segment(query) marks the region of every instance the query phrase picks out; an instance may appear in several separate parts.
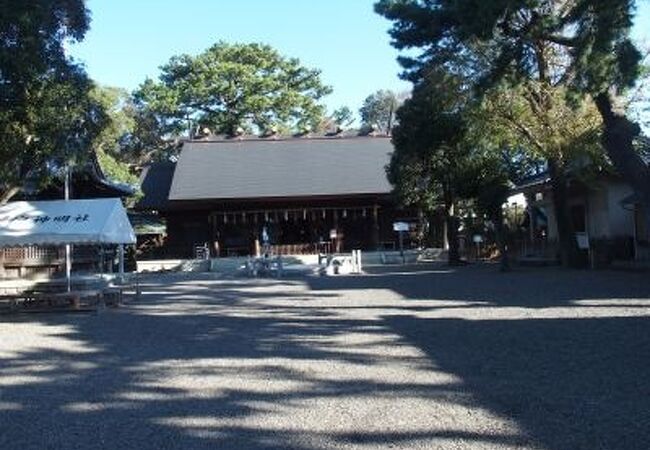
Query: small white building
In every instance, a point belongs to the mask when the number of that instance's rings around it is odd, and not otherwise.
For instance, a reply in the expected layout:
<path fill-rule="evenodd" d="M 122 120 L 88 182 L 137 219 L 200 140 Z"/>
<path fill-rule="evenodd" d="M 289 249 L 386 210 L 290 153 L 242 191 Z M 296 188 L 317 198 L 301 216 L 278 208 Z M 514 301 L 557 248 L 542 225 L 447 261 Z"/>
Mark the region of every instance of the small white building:
<path fill-rule="evenodd" d="M 599 262 L 610 262 L 614 259 L 650 259 L 649 237 L 645 219 L 637 203 L 631 186 L 619 177 L 601 174 L 587 184 L 574 179 L 567 189 L 570 218 L 580 246 Z M 538 250 L 544 248 L 547 254 L 553 250 L 558 238 L 553 202 L 553 195 L 549 177 L 545 174 L 519 186 L 516 191 L 526 196 L 528 217 L 526 223 L 529 233 L 530 247 Z"/>

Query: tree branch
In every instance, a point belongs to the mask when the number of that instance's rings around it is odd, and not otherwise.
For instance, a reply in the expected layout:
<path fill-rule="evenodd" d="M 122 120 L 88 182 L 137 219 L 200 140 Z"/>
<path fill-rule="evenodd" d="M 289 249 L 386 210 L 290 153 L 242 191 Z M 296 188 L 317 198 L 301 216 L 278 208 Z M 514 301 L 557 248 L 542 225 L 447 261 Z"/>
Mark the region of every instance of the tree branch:
<path fill-rule="evenodd" d="M 578 46 L 578 42 L 577 38 L 573 37 L 568 37 L 559 35 L 547 34 L 543 34 L 539 36 L 540 39 L 560 45 L 567 47 L 574 48 Z"/>
<path fill-rule="evenodd" d="M 534 145 L 542 152 L 546 152 L 546 147 L 535 137 L 533 132 L 526 126 L 509 114 L 502 111 L 500 113 L 502 118 L 508 122 L 516 129 L 521 133 Z"/>
<path fill-rule="evenodd" d="M 20 188 L 15 186 L 11 186 L 6 189 L 0 196 L 0 205 L 4 205 L 5 204 L 14 196 L 20 191 Z"/>

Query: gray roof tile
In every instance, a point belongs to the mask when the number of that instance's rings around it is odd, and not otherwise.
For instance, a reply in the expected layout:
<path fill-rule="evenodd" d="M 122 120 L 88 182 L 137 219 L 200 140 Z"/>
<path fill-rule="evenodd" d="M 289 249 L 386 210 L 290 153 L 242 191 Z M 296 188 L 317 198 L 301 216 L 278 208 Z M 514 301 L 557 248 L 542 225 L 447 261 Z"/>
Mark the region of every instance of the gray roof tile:
<path fill-rule="evenodd" d="M 169 193 L 169 200 L 242 199 L 252 199 L 370 194 L 385 194 L 391 191 L 385 172 L 393 147 L 388 137 L 360 137 L 348 138 L 334 137 L 313 139 L 306 138 L 208 141 L 195 141 L 185 143 L 178 161 Z"/>
<path fill-rule="evenodd" d="M 168 196 L 174 172 L 175 164 L 171 162 L 163 161 L 165 162 L 156 162 L 144 167 L 140 177 L 140 186 L 143 196 L 136 205 L 136 209 L 155 210 L 160 210 L 165 209 L 168 205 Z"/>

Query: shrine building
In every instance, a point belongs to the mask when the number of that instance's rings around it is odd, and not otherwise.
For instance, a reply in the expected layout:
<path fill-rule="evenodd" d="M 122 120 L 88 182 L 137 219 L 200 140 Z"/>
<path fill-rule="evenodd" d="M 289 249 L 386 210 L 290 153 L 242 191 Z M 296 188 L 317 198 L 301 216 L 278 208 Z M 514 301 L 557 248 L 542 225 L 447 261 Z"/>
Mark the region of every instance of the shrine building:
<path fill-rule="evenodd" d="M 191 257 L 197 246 L 207 245 L 212 256 L 240 256 L 257 253 L 263 234 L 276 254 L 300 254 L 347 251 L 353 249 L 390 249 L 396 246 L 396 235 L 391 227 L 395 220 L 416 222 L 413 214 L 398 209 L 391 193 L 392 189 L 386 177 L 386 169 L 393 149 L 389 136 L 339 135 L 334 136 L 210 139 L 189 141 L 184 144 L 176 162 L 155 163 L 145 168 L 140 179 L 144 196 L 137 206 L 140 211 L 154 211 L 166 221 L 165 255 L 177 257 Z"/>

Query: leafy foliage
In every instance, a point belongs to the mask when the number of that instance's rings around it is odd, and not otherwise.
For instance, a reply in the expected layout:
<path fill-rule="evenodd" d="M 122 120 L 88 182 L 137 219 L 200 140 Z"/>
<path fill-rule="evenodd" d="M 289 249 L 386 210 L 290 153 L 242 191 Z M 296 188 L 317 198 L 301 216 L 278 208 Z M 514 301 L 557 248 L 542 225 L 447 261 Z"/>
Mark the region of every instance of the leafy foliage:
<path fill-rule="evenodd" d="M 174 134 L 170 134 L 163 118 L 147 107 L 140 105 L 133 110 L 134 129 L 128 134 L 123 136 L 121 143 L 122 158 L 133 164 L 140 165 L 152 161 L 166 160 L 173 156 L 177 155 L 182 144 L 182 140 L 180 136 Z"/>
<path fill-rule="evenodd" d="M 458 220 L 455 212 L 457 201 L 464 186 L 464 181 L 470 161 L 470 150 L 465 141 L 467 126 L 464 113 L 467 105 L 467 99 L 460 79 L 443 71 L 431 72 L 429 77 L 414 88 L 412 97 L 406 101 L 397 111 L 397 124 L 393 129 L 393 142 L 395 149 L 387 170 L 389 180 L 394 186 L 396 193 L 403 203 L 414 206 L 431 213 L 438 205 L 444 205 L 447 224 L 447 232 L 450 245 L 449 262 L 453 264 L 459 262 L 458 243 L 456 236 L 458 228 Z"/>
<path fill-rule="evenodd" d="M 87 95 L 93 86 L 82 69 L 65 57 L 64 46 L 67 41 L 82 39 L 89 26 L 88 13 L 82 0 L 59 2 L 36 0 L 30 2 L 6 0 L 0 3 L 0 172 L 2 201 L 6 201 L 18 192 L 26 179 L 41 181 L 52 175 L 52 168 L 67 162 L 86 159 L 90 144 L 103 127 L 105 119 L 101 106 Z"/>
<path fill-rule="evenodd" d="M 392 155 L 388 173 L 389 180 L 394 185 L 399 196 L 405 204 L 421 206 L 426 210 L 432 210 L 443 201 L 444 190 L 452 188 L 455 184 L 462 161 L 467 155 L 461 144 L 465 124 L 459 114 L 441 112 L 435 109 L 435 95 L 422 88 L 414 90 L 414 95 L 398 111 L 399 124 L 394 128 L 393 139 L 395 151 Z"/>
<path fill-rule="evenodd" d="M 391 90 L 380 90 L 366 97 L 359 111 L 363 127 L 376 128 L 376 130 L 383 133 L 390 133 L 392 126 L 394 125 L 396 112 L 404 100 Z"/>
<path fill-rule="evenodd" d="M 99 148 L 96 152 L 98 162 L 104 174 L 108 179 L 133 186 L 137 186 L 139 182 L 138 176 L 131 172 L 129 165 L 120 161 L 110 154 L 100 149 Z"/>
<path fill-rule="evenodd" d="M 483 132 L 497 137 L 507 147 L 517 147 L 527 151 L 530 159 L 552 159 L 569 164 L 595 164 L 602 167 L 606 162 L 603 148 L 600 142 L 601 120 L 593 101 L 587 98 L 571 105 L 566 102 L 566 94 L 564 89 L 545 86 L 535 82 L 530 82 L 511 87 L 499 87 L 491 90 L 483 97 L 481 113 L 486 117 L 482 120 Z M 543 110 L 539 108 L 529 98 L 543 95 L 550 99 L 548 109 Z M 539 90 L 545 90 L 544 94 L 539 94 Z"/>
<path fill-rule="evenodd" d="M 93 149 L 103 173 L 111 180 L 136 186 L 139 182 L 138 178 L 131 170 L 131 166 L 138 163 L 137 159 L 133 159 L 125 146 L 134 132 L 136 125 L 135 112 L 129 93 L 120 88 L 97 86 L 91 91 L 91 96 L 102 108 L 106 117 L 105 126 L 93 142 Z"/>
<path fill-rule="evenodd" d="M 480 1 L 472 0 L 379 0 L 375 6 L 376 11 L 394 22 L 390 33 L 397 48 L 420 48 L 424 51 L 417 58 L 402 58 L 408 75 L 418 77 L 422 68 L 430 64 L 443 65 L 460 54 L 467 59 L 464 70 L 473 73 L 477 80 L 490 84 L 506 77 L 544 81 L 548 80 L 555 84 L 565 84 L 579 93 L 599 93 L 613 86 L 621 88 L 631 87 L 639 74 L 640 54 L 629 38 L 634 8 L 634 0 L 529 0 L 523 1 L 501 0 Z M 558 59 L 557 64 L 546 64 L 550 57 Z"/>
<path fill-rule="evenodd" d="M 331 89 L 320 81 L 320 71 L 303 67 L 298 59 L 283 57 L 270 46 L 259 44 L 230 44 L 219 42 L 198 56 L 182 55 L 174 57 L 164 66 L 158 82 L 148 79 L 143 83 L 135 94 L 136 101 L 148 114 L 154 113 L 160 129 L 166 134 L 179 134 L 185 129 L 207 128 L 216 133 L 236 134 L 239 128 L 263 131 L 273 126 L 284 126 L 303 129 L 307 126 L 314 128 L 322 121 L 324 107 L 317 102 L 325 95 L 330 93 Z"/>
<path fill-rule="evenodd" d="M 131 173 L 130 167 L 137 167 L 152 160 L 166 159 L 177 151 L 180 144 L 179 138 L 167 138 L 156 115 L 145 107 L 141 108 L 136 105 L 131 95 L 124 89 L 106 86 L 95 86 L 90 93 L 91 97 L 101 106 L 105 115 L 105 126 L 93 142 L 93 147 L 104 170 L 114 180 L 130 184 L 138 181 Z"/>
<path fill-rule="evenodd" d="M 344 106 L 335 110 L 332 114 L 332 120 L 338 127 L 343 128 L 350 126 L 354 121 L 354 116 L 352 111 L 348 106 Z"/>
<path fill-rule="evenodd" d="M 105 126 L 96 138 L 94 142 L 94 148 L 112 156 L 120 158 L 123 156 L 122 148 L 125 142 L 133 132 L 136 126 L 134 106 L 131 97 L 127 91 L 121 88 L 105 86 L 95 86 L 90 93 L 92 99 L 96 102 L 101 105 L 108 119 Z"/>
<path fill-rule="evenodd" d="M 567 132 L 575 138 L 591 141 L 591 134 L 575 121 L 565 127 L 552 127 L 557 120 L 554 115 L 562 112 L 565 102 L 559 101 L 555 94 L 559 88 L 578 108 L 580 100 L 591 95 L 603 122 L 602 143 L 614 165 L 639 194 L 650 211 L 650 170 L 632 145 L 640 127 L 627 119 L 616 107 L 613 93 L 619 93 L 633 86 L 639 75 L 641 55 L 628 37 L 632 24 L 634 2 L 630 0 L 491 0 L 487 1 L 465 0 L 379 0 L 375 10 L 394 22 L 390 33 L 397 48 L 422 48 L 420 56 L 401 58 L 406 78 L 414 80 L 423 79 L 430 67 L 445 67 L 460 74 L 483 96 L 494 87 L 513 86 L 524 87 L 523 95 L 542 134 L 536 134 L 516 117 L 511 121 L 547 157 L 563 260 L 571 264 L 571 254 L 577 252 L 566 201 L 566 170 L 568 145 Z M 539 141 L 540 136 L 546 137 L 546 142 Z"/>
<path fill-rule="evenodd" d="M 0 171 L 5 191 L 16 193 L 26 180 L 32 180 L 43 184 L 56 173 L 51 170 L 66 163 L 79 164 L 86 161 L 95 138 L 101 131 L 106 121 L 106 116 L 100 104 L 93 101 L 88 94 L 93 84 L 81 72 L 75 72 L 62 79 L 53 77 L 41 80 L 37 83 L 30 83 L 30 88 L 19 111 L 13 110 L 3 110 L 0 114 Z"/>
<path fill-rule="evenodd" d="M 67 40 L 78 41 L 83 38 L 89 26 L 88 11 L 84 8 L 84 0 L 71 0 L 63 2 L 57 2 L 49 0 L 35 0 L 27 2 L 20 0 L 3 0 L 0 4 L 0 98 L 2 109 L 15 108 L 26 105 L 29 84 L 37 82 L 47 75 L 56 72 L 71 70 L 71 65 L 64 52 L 64 44 Z"/>

